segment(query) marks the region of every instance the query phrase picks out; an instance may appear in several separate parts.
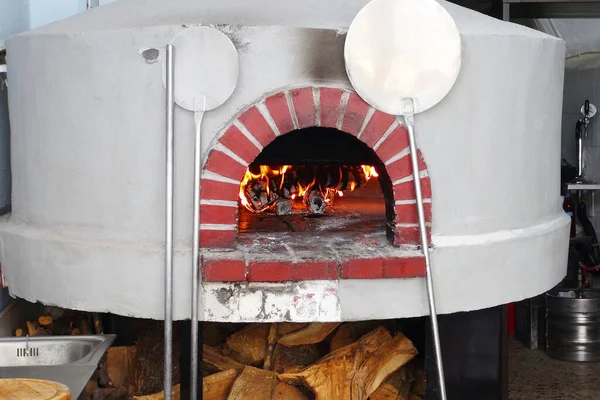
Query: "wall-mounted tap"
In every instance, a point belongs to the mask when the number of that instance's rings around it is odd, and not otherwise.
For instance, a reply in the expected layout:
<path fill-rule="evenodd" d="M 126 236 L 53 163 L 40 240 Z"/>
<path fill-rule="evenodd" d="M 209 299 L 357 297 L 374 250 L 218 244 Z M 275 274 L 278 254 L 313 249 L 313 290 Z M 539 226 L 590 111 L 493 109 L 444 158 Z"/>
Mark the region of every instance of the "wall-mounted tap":
<path fill-rule="evenodd" d="M 89 9 L 94 8 L 99 6 L 99 0 L 87 0 L 86 3 L 86 8 Z"/>
<path fill-rule="evenodd" d="M 581 108 L 581 113 L 583 116 L 576 122 L 576 140 L 578 152 L 578 164 L 577 175 L 572 182 L 576 183 L 585 183 L 584 173 L 583 150 L 583 138 L 588 136 L 587 129 L 590 121 L 596 114 L 597 108 L 587 100 Z"/>

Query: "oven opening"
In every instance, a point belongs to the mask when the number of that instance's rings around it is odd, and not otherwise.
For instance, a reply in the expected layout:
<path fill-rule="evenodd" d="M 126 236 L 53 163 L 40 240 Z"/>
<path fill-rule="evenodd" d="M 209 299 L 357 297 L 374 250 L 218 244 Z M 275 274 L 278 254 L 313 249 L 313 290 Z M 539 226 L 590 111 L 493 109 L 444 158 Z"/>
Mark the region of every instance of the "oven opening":
<path fill-rule="evenodd" d="M 238 227 L 241 240 L 269 236 L 279 233 L 304 237 L 309 241 L 327 241 L 340 235 L 346 240 L 354 237 L 388 243 L 386 231 L 391 234 L 394 214 L 392 186 L 383 164 L 374 151 L 354 136 L 333 128 L 311 127 L 290 132 L 277 138 L 267 145 L 249 166 L 239 188 L 239 212 Z"/>

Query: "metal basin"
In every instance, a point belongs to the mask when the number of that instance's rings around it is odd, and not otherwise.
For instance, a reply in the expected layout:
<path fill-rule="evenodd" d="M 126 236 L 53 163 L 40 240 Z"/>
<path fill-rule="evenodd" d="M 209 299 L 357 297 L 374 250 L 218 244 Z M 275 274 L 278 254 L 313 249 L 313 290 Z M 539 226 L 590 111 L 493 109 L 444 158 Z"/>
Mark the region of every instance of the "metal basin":
<path fill-rule="evenodd" d="M 20 337 L 0 338 L 0 378 L 31 378 L 55 381 L 65 384 L 71 389 L 71 399 L 77 399 L 97 367 L 100 360 L 115 339 L 117 335 L 99 335 L 97 336 L 72 336 Z"/>

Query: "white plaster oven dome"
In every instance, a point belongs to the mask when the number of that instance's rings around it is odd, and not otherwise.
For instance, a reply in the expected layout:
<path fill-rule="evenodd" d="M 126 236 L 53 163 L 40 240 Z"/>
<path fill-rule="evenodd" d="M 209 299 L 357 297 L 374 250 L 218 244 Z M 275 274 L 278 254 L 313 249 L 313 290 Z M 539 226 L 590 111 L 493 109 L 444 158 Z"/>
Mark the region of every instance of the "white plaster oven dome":
<path fill-rule="evenodd" d="M 187 25 L 213 25 L 231 38 L 240 55 L 240 77 L 237 89 L 221 108 L 206 114 L 203 125 L 204 180 L 232 185 L 240 179 L 216 175 L 209 161 L 222 152 L 226 132 L 241 125 L 245 135 L 261 135 L 260 128 L 282 132 L 276 124 L 283 123 L 267 106 L 267 99 L 289 98 L 293 105 L 296 93 L 311 93 L 309 109 L 324 111 L 319 101 L 325 93 L 339 93 L 340 129 L 351 111 L 345 102 L 355 99 L 344 69 L 343 50 L 346 28 L 366 1 L 303 1 L 283 2 L 122 0 L 54 24 L 8 39 L 13 190 L 13 210 L 0 226 L 1 262 L 12 294 L 31 300 L 73 308 L 153 318 L 163 317 L 165 94 L 160 77 L 164 46 Z M 484 308 L 540 294 L 560 281 L 566 269 L 569 218 L 562 212 L 559 194 L 560 144 L 564 43 L 553 37 L 518 25 L 502 22 L 446 2 L 441 2 L 455 20 L 463 41 L 463 66 L 454 89 L 438 106 L 416 117 L 419 144 L 431 183 L 431 232 L 438 310 L 444 313 Z M 427 314 L 426 287 L 422 278 L 342 279 L 303 280 L 299 282 L 204 282 L 201 286 L 201 319 L 226 321 L 341 320 L 405 317 Z M 192 202 L 192 115 L 177 108 L 175 140 L 175 203 L 174 318 L 189 318 Z M 229 223 L 205 223 L 204 233 L 211 238 L 234 230 Z M 301 108 L 283 102 L 284 111 L 292 114 L 292 129 L 299 123 Z M 205 205 L 235 207 L 230 198 L 208 199 Z M 262 128 L 253 125 L 251 114 L 267 114 Z M 227 258 L 230 248 L 204 254 Z M 387 126 L 380 131 L 379 141 L 384 142 Z M 324 119 L 315 117 L 314 124 L 324 124 Z"/>

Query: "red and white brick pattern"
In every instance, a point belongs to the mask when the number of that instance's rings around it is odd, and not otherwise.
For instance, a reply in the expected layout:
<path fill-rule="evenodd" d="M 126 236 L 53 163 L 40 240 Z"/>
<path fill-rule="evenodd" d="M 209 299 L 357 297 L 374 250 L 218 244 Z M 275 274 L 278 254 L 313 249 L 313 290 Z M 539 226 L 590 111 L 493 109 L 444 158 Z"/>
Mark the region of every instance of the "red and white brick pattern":
<path fill-rule="evenodd" d="M 232 251 L 204 250 L 202 267 L 203 281 L 210 282 L 273 282 L 319 280 L 356 279 L 409 278 L 425 276 L 425 264 L 421 253 L 393 248 L 389 251 L 378 249 L 360 249 L 325 247 L 316 252 L 291 245 L 281 245 L 282 248 L 271 248 L 273 254 L 268 254 L 258 249 L 241 246 Z"/>
<path fill-rule="evenodd" d="M 201 247 L 206 248 L 229 248 L 235 245 L 237 230 L 237 207 L 239 184 L 249 163 L 275 138 L 292 130 L 315 126 L 335 128 L 355 136 L 375 151 L 382 161 L 392 182 L 396 214 L 394 244 L 420 244 L 414 189 L 406 128 L 393 116 L 373 109 L 354 92 L 338 88 L 324 87 L 307 87 L 288 90 L 271 95 L 246 109 L 240 116 L 227 127 L 210 153 L 204 167 L 201 186 Z M 212 271 L 217 271 L 212 278 L 222 281 L 235 280 L 267 281 L 280 280 L 325 279 L 335 276 L 333 264 L 315 262 L 300 269 L 290 264 L 286 266 L 270 261 L 245 263 L 243 268 L 240 260 L 215 260 L 204 264 L 204 278 L 211 280 Z M 365 268 L 360 260 L 351 261 L 343 271 L 341 278 L 371 278 L 398 277 L 403 274 L 414 275 L 417 268 L 407 261 L 388 263 L 384 259 L 369 259 L 370 268 Z M 431 216 L 431 185 L 424 159 L 419 150 L 419 163 L 423 193 L 426 203 L 426 218 L 430 226 Z M 221 271 L 227 266 L 228 272 Z"/>

